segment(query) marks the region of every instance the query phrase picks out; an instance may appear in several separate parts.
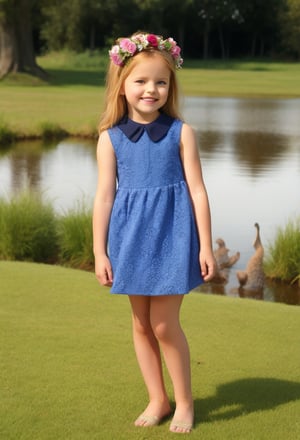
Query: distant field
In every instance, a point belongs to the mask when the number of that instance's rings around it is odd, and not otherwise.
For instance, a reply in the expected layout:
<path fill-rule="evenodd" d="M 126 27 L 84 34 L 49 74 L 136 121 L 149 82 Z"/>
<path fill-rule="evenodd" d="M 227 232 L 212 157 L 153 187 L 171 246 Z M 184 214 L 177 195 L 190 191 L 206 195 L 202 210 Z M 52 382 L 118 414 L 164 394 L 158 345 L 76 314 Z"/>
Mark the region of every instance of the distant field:
<path fill-rule="evenodd" d="M 251 97 L 287 98 L 300 97 L 300 63 L 294 64 L 255 62 L 202 63 L 198 62 L 192 67 L 194 63 L 187 63 L 188 67 L 180 72 L 180 78 L 184 93 L 188 95 L 199 96 L 216 96 Z"/>
<path fill-rule="evenodd" d="M 75 55 L 62 52 L 45 56 L 38 59 L 39 64 L 49 73 L 49 83 L 24 75 L 13 75 L 0 82 L 0 126 L 6 125 L 19 136 L 24 135 L 39 135 L 43 124 L 50 123 L 58 125 L 73 135 L 94 135 L 103 106 L 104 81 L 107 59 L 106 55 L 101 54 L 90 56 L 86 54 Z M 218 62 L 214 61 L 206 62 L 190 60 L 186 60 L 183 69 L 177 73 L 183 94 L 193 96 L 210 96 L 284 98 L 291 98 L 300 97 L 300 63 L 283 63 L 239 61 Z"/>

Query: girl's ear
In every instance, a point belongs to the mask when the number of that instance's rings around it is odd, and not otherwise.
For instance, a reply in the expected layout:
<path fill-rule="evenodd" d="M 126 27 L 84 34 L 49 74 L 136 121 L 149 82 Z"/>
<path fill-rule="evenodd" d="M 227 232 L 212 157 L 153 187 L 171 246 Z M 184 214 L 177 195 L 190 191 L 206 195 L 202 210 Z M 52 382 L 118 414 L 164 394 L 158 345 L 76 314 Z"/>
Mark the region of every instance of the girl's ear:
<path fill-rule="evenodd" d="M 121 95 L 125 95 L 124 84 L 121 85 L 123 86 L 121 86 L 119 94 Z"/>

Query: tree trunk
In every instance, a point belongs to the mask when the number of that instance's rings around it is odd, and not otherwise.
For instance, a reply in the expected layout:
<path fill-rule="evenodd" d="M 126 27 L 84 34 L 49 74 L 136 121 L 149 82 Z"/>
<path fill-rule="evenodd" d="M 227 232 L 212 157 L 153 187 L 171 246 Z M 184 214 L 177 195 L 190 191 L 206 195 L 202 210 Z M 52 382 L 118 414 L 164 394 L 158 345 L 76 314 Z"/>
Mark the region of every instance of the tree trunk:
<path fill-rule="evenodd" d="M 30 0 L 18 0 L 16 3 L 16 9 L 12 17 L 7 17 L 0 22 L 0 79 L 11 72 L 25 72 L 46 79 L 47 75 L 45 71 L 38 66 L 35 59 L 35 55 L 33 45 L 33 41 L 31 23 L 31 4 Z"/>
<path fill-rule="evenodd" d="M 17 71 L 16 54 L 16 45 L 15 36 L 13 30 L 10 25 L 0 23 L 0 78 L 6 75 L 7 73 Z"/>
<path fill-rule="evenodd" d="M 225 45 L 224 38 L 223 30 L 221 24 L 218 28 L 219 38 L 221 50 L 222 57 L 223 61 L 226 57 Z"/>
<path fill-rule="evenodd" d="M 257 36 L 255 32 L 252 37 L 251 53 L 251 57 L 255 57 L 256 49 L 256 44 Z"/>
<path fill-rule="evenodd" d="M 204 31 L 203 38 L 203 59 L 207 59 L 208 58 L 209 48 L 209 31 L 210 25 L 208 17 L 205 21 Z"/>
<path fill-rule="evenodd" d="M 89 47 L 91 51 L 94 51 L 95 49 L 95 41 L 96 33 L 95 24 L 93 23 L 90 28 L 90 33 L 89 37 L 90 35 L 89 41 L 90 39 Z"/>

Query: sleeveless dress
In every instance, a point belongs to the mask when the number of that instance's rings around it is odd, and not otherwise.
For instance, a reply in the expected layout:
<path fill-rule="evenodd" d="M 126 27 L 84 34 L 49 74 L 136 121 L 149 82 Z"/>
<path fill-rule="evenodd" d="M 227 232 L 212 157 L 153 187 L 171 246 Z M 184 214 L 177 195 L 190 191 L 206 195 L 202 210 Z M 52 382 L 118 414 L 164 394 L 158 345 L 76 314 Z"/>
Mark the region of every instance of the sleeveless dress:
<path fill-rule="evenodd" d="M 135 122 L 126 117 L 108 131 L 115 152 L 117 165 L 117 190 L 111 214 L 108 235 L 108 251 L 113 271 L 113 282 L 111 293 L 154 296 L 158 295 L 185 294 L 203 282 L 199 261 L 199 241 L 191 202 L 184 176 L 180 155 L 180 141 L 182 121 L 162 114 L 154 122 L 144 125 Z"/>

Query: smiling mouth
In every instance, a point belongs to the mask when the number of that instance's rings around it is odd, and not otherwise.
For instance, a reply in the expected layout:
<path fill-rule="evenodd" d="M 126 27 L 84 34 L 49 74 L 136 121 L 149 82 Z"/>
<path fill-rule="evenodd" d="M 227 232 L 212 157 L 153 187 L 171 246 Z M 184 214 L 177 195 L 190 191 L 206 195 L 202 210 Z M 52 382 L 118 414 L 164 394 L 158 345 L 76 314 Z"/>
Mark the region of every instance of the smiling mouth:
<path fill-rule="evenodd" d="M 158 99 L 149 97 L 145 97 L 140 99 L 146 102 L 152 102 L 150 103 L 158 101 Z"/>

